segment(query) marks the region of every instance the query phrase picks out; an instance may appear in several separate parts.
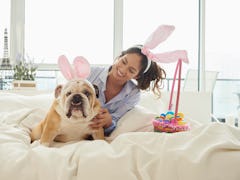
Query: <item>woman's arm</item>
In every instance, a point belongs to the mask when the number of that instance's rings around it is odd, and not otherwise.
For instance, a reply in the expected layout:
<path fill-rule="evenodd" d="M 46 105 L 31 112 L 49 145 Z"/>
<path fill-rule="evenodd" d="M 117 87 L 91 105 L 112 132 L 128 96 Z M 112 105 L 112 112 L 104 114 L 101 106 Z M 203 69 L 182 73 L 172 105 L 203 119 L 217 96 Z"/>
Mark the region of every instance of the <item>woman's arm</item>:
<path fill-rule="evenodd" d="M 122 100 L 115 104 L 114 103 L 115 108 L 114 108 L 115 110 L 111 112 L 111 110 L 106 109 L 108 108 L 103 108 L 97 116 L 93 119 L 93 123 L 89 126 L 92 127 L 90 128 L 97 129 L 101 127 L 104 127 L 105 134 L 108 135 L 115 129 L 118 121 L 124 114 L 130 110 L 139 102 L 140 96 L 140 92 L 135 92 L 133 93 Z"/>

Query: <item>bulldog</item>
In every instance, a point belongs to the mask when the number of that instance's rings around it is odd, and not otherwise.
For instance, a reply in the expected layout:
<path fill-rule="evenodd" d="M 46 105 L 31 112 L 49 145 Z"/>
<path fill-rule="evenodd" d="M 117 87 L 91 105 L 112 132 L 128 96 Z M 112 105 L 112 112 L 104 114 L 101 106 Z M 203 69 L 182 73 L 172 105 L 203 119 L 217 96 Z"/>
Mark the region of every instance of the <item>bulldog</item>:
<path fill-rule="evenodd" d="M 94 86 L 90 82 L 85 79 L 75 79 L 67 82 L 64 86 L 62 85 L 57 86 L 55 90 L 55 99 L 46 116 L 40 123 L 31 130 L 31 141 L 40 139 L 40 143 L 46 146 L 50 146 L 53 141 L 61 142 L 65 142 L 79 140 L 83 140 L 91 135 L 93 139 L 104 139 L 104 132 L 102 127 L 98 130 L 94 130 L 89 127 L 92 119 L 99 113 L 100 107 L 100 103 L 97 98 L 97 94 Z"/>

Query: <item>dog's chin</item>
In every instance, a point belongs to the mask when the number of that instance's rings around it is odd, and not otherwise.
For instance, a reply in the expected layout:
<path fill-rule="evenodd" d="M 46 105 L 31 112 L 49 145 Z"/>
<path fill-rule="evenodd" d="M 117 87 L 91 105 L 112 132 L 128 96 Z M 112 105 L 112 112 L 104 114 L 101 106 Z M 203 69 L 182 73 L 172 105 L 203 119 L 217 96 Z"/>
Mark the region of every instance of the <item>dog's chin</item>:
<path fill-rule="evenodd" d="M 73 110 L 72 113 L 72 117 L 79 118 L 85 118 L 83 115 L 82 111 L 77 110 Z"/>
<path fill-rule="evenodd" d="M 82 106 L 70 106 L 66 114 L 67 117 L 69 118 L 73 117 L 80 118 L 85 117 L 85 114 L 84 114 Z"/>

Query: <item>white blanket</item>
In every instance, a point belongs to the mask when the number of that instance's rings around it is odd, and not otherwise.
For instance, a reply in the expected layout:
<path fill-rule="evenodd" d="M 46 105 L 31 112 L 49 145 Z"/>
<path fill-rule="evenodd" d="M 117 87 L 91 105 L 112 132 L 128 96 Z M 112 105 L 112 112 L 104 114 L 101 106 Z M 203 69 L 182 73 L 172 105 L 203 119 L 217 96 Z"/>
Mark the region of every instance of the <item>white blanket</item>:
<path fill-rule="evenodd" d="M 32 144 L 30 143 L 29 128 L 40 120 L 45 111 L 41 109 L 22 108 L 11 112 L 0 112 L 0 180 L 77 180 L 75 179 L 87 180 L 158 180 L 162 179 L 167 180 L 240 180 L 240 129 L 219 123 L 212 123 L 197 127 L 188 132 L 184 132 L 171 134 L 150 132 L 139 132 L 125 133 L 118 136 L 110 143 L 101 140 L 93 141 L 70 142 L 65 144 L 61 143 L 55 143 L 53 147 L 49 148 L 41 145 L 36 141 Z"/>

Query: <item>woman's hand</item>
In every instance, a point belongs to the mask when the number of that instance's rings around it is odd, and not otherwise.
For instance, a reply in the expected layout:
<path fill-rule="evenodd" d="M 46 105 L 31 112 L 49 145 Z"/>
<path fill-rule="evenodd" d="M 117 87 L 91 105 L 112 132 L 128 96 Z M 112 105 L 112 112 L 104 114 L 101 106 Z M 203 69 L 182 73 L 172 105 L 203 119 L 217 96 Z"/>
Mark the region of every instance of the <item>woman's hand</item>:
<path fill-rule="evenodd" d="M 94 129 L 98 129 L 102 127 L 105 128 L 109 127 L 112 123 L 112 117 L 108 110 L 109 109 L 103 108 L 102 108 L 99 113 L 99 114 L 96 115 L 94 119 L 93 117 L 92 123 L 89 126 Z"/>

